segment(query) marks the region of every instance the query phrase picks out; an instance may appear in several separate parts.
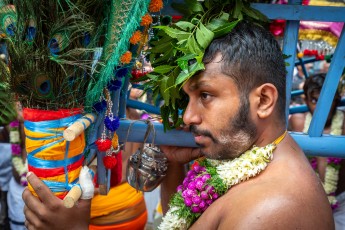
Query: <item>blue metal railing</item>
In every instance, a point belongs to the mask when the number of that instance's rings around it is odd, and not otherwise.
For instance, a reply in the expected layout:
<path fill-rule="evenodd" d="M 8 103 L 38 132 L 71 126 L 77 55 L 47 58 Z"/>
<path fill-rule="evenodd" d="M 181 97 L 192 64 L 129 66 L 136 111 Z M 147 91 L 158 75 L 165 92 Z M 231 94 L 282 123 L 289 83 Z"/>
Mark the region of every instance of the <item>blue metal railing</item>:
<path fill-rule="evenodd" d="M 311 155 L 341 157 L 345 158 L 345 136 L 331 136 L 322 134 L 328 113 L 342 73 L 345 66 L 345 38 L 344 29 L 340 37 L 326 76 L 325 85 L 322 89 L 318 103 L 309 129 L 308 134 L 290 132 L 295 141 L 300 145 L 306 154 Z M 293 5 L 292 3 L 300 3 L 300 1 L 291 1 L 289 5 L 262 4 L 258 3 L 252 4 L 252 6 L 262 12 L 270 19 L 283 19 L 288 20 L 284 36 L 283 53 L 292 56 L 286 60 L 291 65 L 287 67 L 287 86 L 286 90 L 287 94 L 293 96 L 301 93 L 301 91 L 291 92 L 292 78 L 294 65 L 310 63 L 316 60 L 312 58 L 303 58 L 303 62 L 297 63 L 294 57 L 296 57 L 296 46 L 298 38 L 299 20 L 312 21 L 345 22 L 345 7 L 311 6 Z M 162 124 L 155 124 L 156 133 L 155 144 L 161 144 L 187 146 L 195 146 L 194 140 L 190 133 L 175 130 L 164 132 Z M 146 124 L 138 122 L 134 124 L 128 137 L 128 141 L 142 142 L 144 134 L 146 130 Z M 143 104 L 129 100 L 126 105 L 158 114 L 158 107 Z M 129 125 L 132 121 L 128 120 L 123 120 L 118 131 L 119 138 L 123 141 L 126 136 Z M 302 106 L 289 108 L 290 98 L 287 99 L 287 114 L 307 111 L 307 106 Z M 345 105 L 344 98 L 341 105 Z"/>

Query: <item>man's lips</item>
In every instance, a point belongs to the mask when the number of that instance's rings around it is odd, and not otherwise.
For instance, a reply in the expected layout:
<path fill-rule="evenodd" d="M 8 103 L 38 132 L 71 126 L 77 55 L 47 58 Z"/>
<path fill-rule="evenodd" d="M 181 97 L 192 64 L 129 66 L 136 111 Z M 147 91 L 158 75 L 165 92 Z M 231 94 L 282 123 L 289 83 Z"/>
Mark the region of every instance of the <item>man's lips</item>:
<path fill-rule="evenodd" d="M 198 134 L 193 134 L 194 136 L 195 142 L 197 143 L 201 143 L 206 139 L 204 138 L 208 138 L 206 136 Z"/>

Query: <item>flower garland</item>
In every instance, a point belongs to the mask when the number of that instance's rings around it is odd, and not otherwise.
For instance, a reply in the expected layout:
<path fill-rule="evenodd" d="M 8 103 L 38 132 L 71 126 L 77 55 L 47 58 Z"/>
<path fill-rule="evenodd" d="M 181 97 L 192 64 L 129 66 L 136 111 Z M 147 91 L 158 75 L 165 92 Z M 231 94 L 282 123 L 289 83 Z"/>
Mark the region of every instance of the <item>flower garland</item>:
<path fill-rule="evenodd" d="M 337 188 L 339 177 L 339 172 L 340 168 L 341 158 L 328 157 L 327 162 L 324 181 L 322 184 L 327 195 L 329 201 L 333 210 L 338 207 L 338 202 L 335 196 L 335 192 Z M 331 130 L 330 135 L 342 135 L 342 128 L 344 117 L 344 112 L 337 110 L 332 120 L 331 126 Z M 303 132 L 307 133 L 312 117 L 311 113 L 308 113 L 306 117 Z M 316 157 L 312 157 L 310 160 L 312 168 L 317 172 L 317 162 Z"/>
<path fill-rule="evenodd" d="M 249 179 L 257 175 L 266 168 L 268 164 L 273 158 L 273 152 L 278 144 L 283 140 L 287 132 L 287 130 L 273 142 L 264 147 L 253 146 L 253 148 L 245 152 L 239 157 L 232 160 L 213 160 L 204 158 L 198 162 L 198 165 L 194 165 L 185 178 L 182 185 L 178 186 L 177 190 L 169 204 L 170 209 L 164 217 L 162 222 L 159 227 L 160 230 L 183 229 L 188 229 L 202 214 L 213 202 L 223 195 L 233 186 Z"/>
<path fill-rule="evenodd" d="M 22 153 L 22 149 L 20 144 L 20 140 L 19 121 L 17 120 L 10 123 L 10 139 L 12 155 L 12 163 L 14 168 L 20 177 L 20 184 L 23 186 L 27 186 L 26 173 L 27 175 L 27 166 L 26 162 L 24 165 L 23 160 L 21 154 Z"/>

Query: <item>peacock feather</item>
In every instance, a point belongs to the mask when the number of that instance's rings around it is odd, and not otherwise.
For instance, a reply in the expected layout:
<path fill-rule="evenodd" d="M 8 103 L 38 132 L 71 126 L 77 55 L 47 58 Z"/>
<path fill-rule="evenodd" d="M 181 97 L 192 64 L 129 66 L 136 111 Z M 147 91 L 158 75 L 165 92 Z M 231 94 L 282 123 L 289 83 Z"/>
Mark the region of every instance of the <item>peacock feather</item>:
<path fill-rule="evenodd" d="M 109 16 L 109 22 L 107 28 L 106 40 L 103 49 L 101 60 L 106 65 L 103 65 L 96 76 L 90 84 L 87 94 L 87 98 L 86 105 L 92 105 L 99 100 L 100 93 L 103 89 L 114 76 L 113 72 L 118 68 L 124 68 L 119 61 L 121 55 L 129 49 L 129 41 L 134 31 L 139 28 L 141 19 L 147 12 L 150 0 L 117 0 L 111 2 Z"/>
<path fill-rule="evenodd" d="M 7 74 L 1 81 L 7 80 L 13 92 L 17 94 L 24 107 L 54 110 L 62 108 L 84 107 L 87 86 L 92 78 L 92 68 L 94 68 L 94 51 L 102 45 L 107 24 L 106 15 L 102 13 L 107 9 L 107 1 L 97 0 L 36 0 L 24 1 L 20 0 L 6 1 L 2 0 L 0 4 L 0 34 L 6 42 L 9 56 L 8 65 L 10 72 L 6 71 L 7 66 L 3 65 L 1 72 Z M 101 61 L 95 64 L 101 65 Z"/>
<path fill-rule="evenodd" d="M 86 111 L 90 111 L 103 93 L 109 82 L 114 80 L 114 70 L 121 68 L 130 68 L 134 61 L 126 66 L 119 62 L 120 58 L 130 47 L 129 41 L 134 31 L 138 30 L 142 16 L 147 13 L 150 0 L 41 0 L 0 0 L 0 36 L 6 41 L 9 57 L 6 63 L 11 71 L 0 70 L 5 73 L 11 89 L 18 97 L 24 107 L 52 110 L 63 108 L 83 107 Z"/>

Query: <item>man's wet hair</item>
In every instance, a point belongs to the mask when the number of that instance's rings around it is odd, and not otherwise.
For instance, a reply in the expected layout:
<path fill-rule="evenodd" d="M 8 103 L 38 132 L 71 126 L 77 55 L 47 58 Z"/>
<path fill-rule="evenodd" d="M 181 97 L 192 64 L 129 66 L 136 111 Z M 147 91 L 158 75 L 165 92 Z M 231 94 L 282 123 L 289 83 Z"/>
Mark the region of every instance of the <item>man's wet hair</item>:
<path fill-rule="evenodd" d="M 217 54 L 221 53 L 222 57 L 221 71 L 232 78 L 237 85 L 241 94 L 241 100 L 247 100 L 249 92 L 253 89 L 265 83 L 271 83 L 276 87 L 279 94 L 279 97 L 277 102 L 279 115 L 285 122 L 286 90 L 286 70 L 283 55 L 280 47 L 278 43 L 270 32 L 264 28 L 258 25 L 244 21 L 238 23 L 236 27 L 231 32 L 225 36 L 214 40 L 207 49 L 204 55 L 204 64 L 212 62 Z"/>

